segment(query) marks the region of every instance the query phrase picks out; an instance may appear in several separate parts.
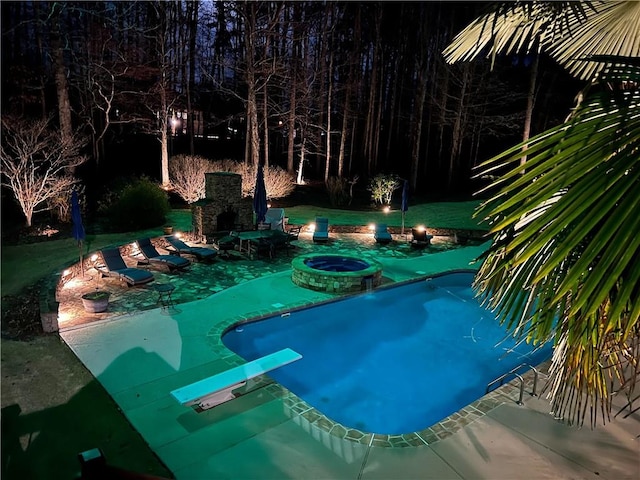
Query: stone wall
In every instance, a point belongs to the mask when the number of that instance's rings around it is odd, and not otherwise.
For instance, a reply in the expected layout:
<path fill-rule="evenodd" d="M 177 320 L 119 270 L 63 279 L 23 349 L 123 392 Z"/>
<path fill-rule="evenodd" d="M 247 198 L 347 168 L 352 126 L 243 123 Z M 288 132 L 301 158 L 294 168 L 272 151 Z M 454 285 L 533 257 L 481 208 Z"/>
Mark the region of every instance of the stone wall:
<path fill-rule="evenodd" d="M 232 230 L 249 230 L 253 228 L 253 208 L 251 199 L 242 197 L 242 176 L 237 174 L 225 172 L 215 172 L 205 174 L 205 199 L 192 205 L 192 226 L 194 234 L 197 238 L 203 239 L 214 236 L 220 232 Z"/>

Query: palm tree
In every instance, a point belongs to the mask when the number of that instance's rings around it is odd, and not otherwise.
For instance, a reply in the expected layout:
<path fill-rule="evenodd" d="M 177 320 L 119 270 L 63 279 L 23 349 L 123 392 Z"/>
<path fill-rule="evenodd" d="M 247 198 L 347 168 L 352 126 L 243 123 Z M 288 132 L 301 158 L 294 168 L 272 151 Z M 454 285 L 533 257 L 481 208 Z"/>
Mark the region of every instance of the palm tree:
<path fill-rule="evenodd" d="M 547 17 L 548 30 L 538 37 L 542 48 L 573 73 L 593 82 L 581 92 L 578 104 L 566 122 L 521 143 L 480 165 L 478 177 L 507 171 L 485 190 L 493 194 L 475 213 L 490 225 L 493 241 L 486 253 L 474 284 L 482 300 L 492 307 L 514 337 L 539 345 L 551 341 L 555 343 L 548 388 L 554 414 L 582 426 L 588 411 L 594 427 L 601 412 L 603 421 L 610 418 L 612 395 L 620 391 L 627 395 L 631 407 L 635 386 L 640 374 L 640 163 L 640 2 L 593 3 L 581 9 L 565 2 L 557 12 L 559 22 Z M 531 30 L 516 29 L 508 42 L 526 46 L 529 36 L 518 42 L 516 37 Z M 549 12 L 544 2 L 532 2 L 527 8 L 532 12 Z M 484 45 L 475 55 L 495 40 L 478 39 L 476 30 L 476 41 Z M 526 171 L 520 162 L 523 148 L 527 149 Z M 509 16 L 510 7 L 500 13 Z"/>

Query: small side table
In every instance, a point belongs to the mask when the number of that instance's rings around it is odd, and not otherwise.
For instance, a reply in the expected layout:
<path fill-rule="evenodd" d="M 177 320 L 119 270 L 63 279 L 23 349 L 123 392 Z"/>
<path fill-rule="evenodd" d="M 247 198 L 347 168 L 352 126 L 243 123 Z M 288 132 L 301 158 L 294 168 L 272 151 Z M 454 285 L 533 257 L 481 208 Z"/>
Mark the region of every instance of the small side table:
<path fill-rule="evenodd" d="M 162 283 L 160 284 L 156 284 L 153 288 L 157 291 L 159 296 L 158 301 L 163 311 L 167 310 L 174 305 L 172 297 L 172 293 L 175 289 L 175 285 Z"/>

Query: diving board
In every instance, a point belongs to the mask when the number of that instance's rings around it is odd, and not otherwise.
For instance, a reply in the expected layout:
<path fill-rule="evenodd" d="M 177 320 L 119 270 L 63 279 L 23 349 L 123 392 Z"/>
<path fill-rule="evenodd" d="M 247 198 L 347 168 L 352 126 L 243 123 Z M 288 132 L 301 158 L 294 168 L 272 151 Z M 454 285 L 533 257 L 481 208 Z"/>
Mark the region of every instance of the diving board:
<path fill-rule="evenodd" d="M 232 391 L 245 385 L 247 381 L 258 376 L 301 359 L 302 355 L 289 348 L 281 350 L 222 372 L 178 389 L 171 391 L 171 395 L 182 405 L 198 407 L 205 410 L 236 398 Z"/>

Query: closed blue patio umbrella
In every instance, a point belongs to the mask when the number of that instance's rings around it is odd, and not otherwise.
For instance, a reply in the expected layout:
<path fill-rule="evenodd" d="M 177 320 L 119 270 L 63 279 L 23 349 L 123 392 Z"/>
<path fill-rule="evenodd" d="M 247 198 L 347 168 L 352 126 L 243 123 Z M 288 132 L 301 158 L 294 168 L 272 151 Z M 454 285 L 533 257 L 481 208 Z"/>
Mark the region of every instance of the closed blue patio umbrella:
<path fill-rule="evenodd" d="M 404 235 L 405 214 L 408 209 L 408 194 L 409 196 L 408 187 L 408 180 L 405 179 L 404 181 L 402 193 L 402 201 L 401 205 L 402 219 L 402 227 L 401 234 Z"/>
<path fill-rule="evenodd" d="M 82 244 L 85 237 L 85 232 L 83 224 L 77 191 L 73 190 L 71 197 L 71 216 L 73 225 L 72 228 L 72 232 L 74 239 L 78 242 L 80 263 L 82 271 L 82 275 L 84 276 L 84 270 L 82 250 Z"/>
<path fill-rule="evenodd" d="M 264 179 L 263 165 L 258 165 L 253 200 L 253 208 L 256 215 L 256 220 L 257 224 L 264 222 L 265 220 L 267 209 L 267 194 Z"/>

